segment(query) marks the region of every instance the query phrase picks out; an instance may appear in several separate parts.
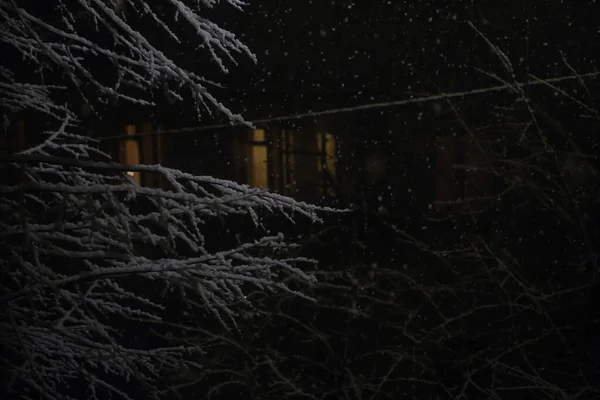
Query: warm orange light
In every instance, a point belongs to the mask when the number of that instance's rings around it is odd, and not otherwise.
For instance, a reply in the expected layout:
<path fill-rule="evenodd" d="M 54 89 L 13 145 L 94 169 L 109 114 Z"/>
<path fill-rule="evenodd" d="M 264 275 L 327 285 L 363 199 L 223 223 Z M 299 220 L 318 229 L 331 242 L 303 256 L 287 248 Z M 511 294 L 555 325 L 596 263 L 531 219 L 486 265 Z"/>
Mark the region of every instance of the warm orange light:
<path fill-rule="evenodd" d="M 249 170 L 248 182 L 250 186 L 262 188 L 268 188 L 268 181 L 267 148 L 266 143 L 256 143 L 265 141 L 265 131 L 261 129 L 252 131 L 251 136 L 252 143 L 250 145 L 250 151 L 248 156 L 249 165 L 248 172 Z"/>
<path fill-rule="evenodd" d="M 130 164 L 135 165 L 139 164 L 140 160 L 139 153 L 139 144 L 137 140 L 131 139 L 133 140 L 126 140 L 124 144 L 125 148 L 124 155 L 124 160 L 121 161 L 125 164 Z M 128 171 L 127 174 L 129 176 L 133 179 L 136 184 L 141 184 L 140 172 Z M 127 125 L 125 128 L 126 135 L 135 135 L 136 131 L 136 125 Z"/>
<path fill-rule="evenodd" d="M 324 154 L 325 161 L 325 165 L 329 173 L 335 176 L 336 160 L 336 145 L 335 138 L 332 134 L 328 133 L 317 133 L 317 143 L 319 152 L 322 157 Z M 323 161 L 321 157 L 319 157 L 318 164 L 318 170 L 323 173 Z"/>

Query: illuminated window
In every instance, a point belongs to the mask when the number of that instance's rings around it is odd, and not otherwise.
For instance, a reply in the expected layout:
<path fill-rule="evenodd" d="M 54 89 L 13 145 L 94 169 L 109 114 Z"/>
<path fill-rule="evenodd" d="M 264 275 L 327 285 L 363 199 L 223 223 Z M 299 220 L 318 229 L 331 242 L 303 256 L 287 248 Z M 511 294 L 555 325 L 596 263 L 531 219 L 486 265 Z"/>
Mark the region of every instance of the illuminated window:
<path fill-rule="evenodd" d="M 317 146 L 319 154 L 319 158 L 317 161 L 317 167 L 319 172 L 323 178 L 324 187 L 323 194 L 331 194 L 332 189 L 328 179 L 335 177 L 336 171 L 336 144 L 334 136 L 329 133 L 317 133 Z"/>
<path fill-rule="evenodd" d="M 267 132 L 261 128 L 249 133 L 245 150 L 246 163 L 243 172 L 247 177 L 247 182 L 250 186 L 269 189 L 285 195 L 305 200 L 314 200 L 319 198 L 324 194 L 331 194 L 331 182 L 336 173 L 336 142 L 334 136 L 328 133 L 296 132 L 288 130 L 278 130 Z"/>
<path fill-rule="evenodd" d="M 132 138 L 124 141 L 121 154 L 121 163 L 126 164 L 131 164 L 136 165 L 140 163 L 139 144 L 136 139 Z M 141 182 L 140 172 L 128 171 L 127 173 L 133 180 L 136 184 L 140 184 Z M 125 128 L 125 134 L 129 136 L 135 135 L 136 131 L 136 125 L 126 125 Z"/>
<path fill-rule="evenodd" d="M 265 130 L 260 129 L 250 132 L 250 142 L 248 158 L 248 183 L 250 186 L 262 188 L 268 188 L 268 156 Z"/>
<path fill-rule="evenodd" d="M 328 171 L 333 174 L 335 174 L 335 162 L 336 154 L 335 139 L 333 135 L 329 133 L 317 133 L 317 146 L 320 156 L 320 160 L 318 160 L 318 170 L 321 172 Z"/>
<path fill-rule="evenodd" d="M 132 124 L 123 126 L 124 141 L 122 138 L 118 143 L 118 146 L 107 152 L 111 153 L 118 149 L 117 157 L 121 164 L 138 165 L 150 165 L 161 164 L 163 161 L 163 153 L 162 136 L 159 132 L 163 129 L 161 125 L 154 127 L 149 123 L 143 123 L 136 125 Z M 137 184 L 147 187 L 164 187 L 166 183 L 160 174 L 153 172 L 145 171 L 141 172 L 135 171 L 127 171 L 126 174 Z M 143 135 L 147 133 L 153 134 Z M 142 134 L 138 136 L 135 135 Z"/>

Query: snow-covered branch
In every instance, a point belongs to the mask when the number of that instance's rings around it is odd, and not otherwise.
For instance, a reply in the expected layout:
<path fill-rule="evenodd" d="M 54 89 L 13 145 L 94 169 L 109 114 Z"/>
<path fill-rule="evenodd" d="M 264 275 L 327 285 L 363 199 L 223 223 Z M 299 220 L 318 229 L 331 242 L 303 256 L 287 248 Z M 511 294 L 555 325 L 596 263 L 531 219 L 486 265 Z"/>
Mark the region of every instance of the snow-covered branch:
<path fill-rule="evenodd" d="M 235 35 L 201 16 L 204 8 L 213 8 L 217 3 L 213 1 L 190 1 L 172 0 L 165 2 L 149 2 L 145 0 L 78 0 L 74 2 L 58 1 L 55 7 L 41 7 L 31 2 L 18 2 L 11 0 L 0 0 L 0 42 L 4 51 L 3 57 L 20 66 L 18 68 L 0 69 L 0 106 L 12 112 L 29 109 L 40 111 L 61 121 L 65 110 L 58 99 L 61 91 L 68 87 L 79 92 L 81 99 L 93 108 L 96 101 L 103 103 L 118 101 L 146 106 L 155 104 L 153 99 L 157 89 L 171 101 L 178 101 L 188 96 L 209 112 L 218 111 L 234 122 L 243 122 L 242 117 L 232 112 L 209 92 L 209 87 L 217 84 L 195 72 L 201 68 L 184 67 L 174 56 L 173 45 L 185 41 L 180 38 L 182 30 L 190 27 L 200 40 L 196 50 L 203 48 L 222 74 L 227 72 L 226 61 L 235 63 L 235 55 L 241 55 L 255 60 L 255 56 Z M 226 0 L 229 5 L 240 9 L 245 4 L 237 0 Z M 149 27 L 158 28 L 152 40 L 145 30 Z M 28 74 L 12 74 L 19 69 Z"/>
<path fill-rule="evenodd" d="M 127 384 L 140 385 L 148 395 L 161 396 L 159 381 L 167 372 L 196 367 L 202 350 L 188 336 L 213 317 L 228 329 L 236 326 L 237 310 L 254 306 L 245 296 L 252 291 L 286 293 L 307 298 L 295 288 L 315 283 L 314 277 L 301 268 L 312 261 L 296 255 L 295 246 L 287 242 L 282 233 L 270 233 L 262 228 L 268 215 L 281 215 L 292 222 L 298 217 L 319 222 L 319 208 L 258 189 L 211 177 L 195 176 L 160 166 L 125 166 L 112 162 L 96 148 L 92 141 L 70 133 L 68 121 L 42 145 L 1 161 L 0 170 L 14 178 L 12 183 L 0 185 L 0 254 L 2 317 L 2 362 L 11 372 L 7 387 L 31 398 L 42 394 L 49 398 L 75 398 L 77 391 L 84 390 L 90 398 L 106 399 L 109 392 L 116 397 L 127 398 Z M 132 183 L 125 172 L 131 169 L 162 175 L 169 186 L 164 189 L 152 189 Z M 182 328 L 171 328 L 175 322 Z"/>

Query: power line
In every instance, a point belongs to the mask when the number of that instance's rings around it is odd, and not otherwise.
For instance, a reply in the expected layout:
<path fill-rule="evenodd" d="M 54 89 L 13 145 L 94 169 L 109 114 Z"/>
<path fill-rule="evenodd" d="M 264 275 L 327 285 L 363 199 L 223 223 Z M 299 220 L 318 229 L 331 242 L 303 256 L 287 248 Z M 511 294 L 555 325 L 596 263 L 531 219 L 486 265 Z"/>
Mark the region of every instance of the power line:
<path fill-rule="evenodd" d="M 258 119 L 247 121 L 247 124 L 239 123 L 225 123 L 206 125 L 193 126 L 175 129 L 139 133 L 132 135 L 118 135 L 99 138 L 100 141 L 124 139 L 128 139 L 140 137 L 195 132 L 247 125 L 248 126 L 258 125 L 272 122 L 276 122 L 344 113 L 373 109 L 416 104 L 448 99 L 465 97 L 492 92 L 508 90 L 512 90 L 516 87 L 523 87 L 545 85 L 571 80 L 581 80 L 589 78 L 594 78 L 600 76 L 600 72 L 590 72 L 590 73 L 574 75 L 543 79 L 537 79 L 523 83 L 519 82 L 512 84 L 506 83 L 506 84 L 460 92 L 450 93 L 443 93 L 427 96 L 387 102 L 370 103 L 361 105 L 301 113 L 275 117 Z"/>

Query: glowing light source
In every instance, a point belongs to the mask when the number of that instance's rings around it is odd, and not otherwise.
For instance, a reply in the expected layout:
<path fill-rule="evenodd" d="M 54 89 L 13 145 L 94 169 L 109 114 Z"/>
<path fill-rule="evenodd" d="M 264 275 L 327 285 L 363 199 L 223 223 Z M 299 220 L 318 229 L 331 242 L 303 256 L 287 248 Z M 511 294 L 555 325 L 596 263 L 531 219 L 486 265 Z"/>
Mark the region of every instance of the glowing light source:
<path fill-rule="evenodd" d="M 137 140 L 133 139 L 125 140 L 124 147 L 124 156 L 122 162 L 125 164 L 131 164 L 136 165 L 140 163 L 139 148 L 139 144 Z M 141 182 L 140 172 L 128 171 L 127 175 L 131 177 L 136 184 L 140 184 Z M 127 125 L 125 128 L 125 134 L 133 136 L 136 132 L 136 125 Z"/>
<path fill-rule="evenodd" d="M 258 129 L 251 132 L 251 138 L 250 151 L 248 155 L 249 160 L 248 177 L 248 182 L 250 186 L 262 188 L 268 188 L 268 156 L 265 131 L 261 129 Z"/>

